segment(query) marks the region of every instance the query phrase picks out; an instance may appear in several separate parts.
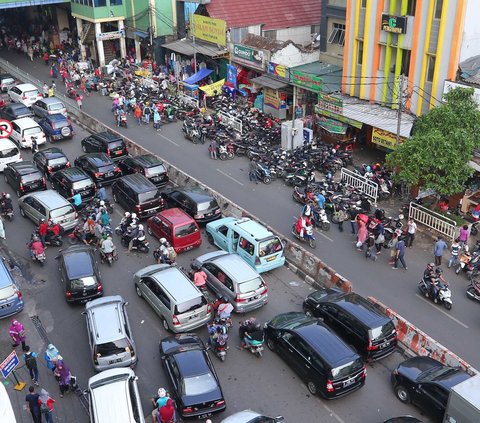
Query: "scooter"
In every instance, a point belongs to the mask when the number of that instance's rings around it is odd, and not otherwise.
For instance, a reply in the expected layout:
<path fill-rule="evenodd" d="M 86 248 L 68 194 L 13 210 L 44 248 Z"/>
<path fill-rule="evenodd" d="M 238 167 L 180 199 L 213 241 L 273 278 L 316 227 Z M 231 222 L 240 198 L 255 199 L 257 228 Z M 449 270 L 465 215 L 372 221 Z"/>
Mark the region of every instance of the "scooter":
<path fill-rule="evenodd" d="M 252 345 L 248 346 L 245 346 L 245 349 L 247 349 L 253 354 L 259 358 L 261 358 L 263 354 L 264 347 L 263 346 L 264 342 L 264 338 L 263 331 L 259 325 L 258 328 L 258 332 L 262 331 L 262 336 L 260 340 L 258 339 L 252 339 L 251 341 Z M 245 323 L 246 322 L 240 322 L 239 333 L 240 338 L 243 340 L 245 337 L 245 332 L 247 327 Z M 259 336 L 256 337 L 259 338 Z"/>
<path fill-rule="evenodd" d="M 324 209 L 318 209 L 314 207 L 312 207 L 312 216 L 313 218 L 312 223 L 317 227 L 318 227 L 324 231 L 328 231 L 330 228 L 330 222 Z"/>
<path fill-rule="evenodd" d="M 316 240 L 313 231 L 313 227 L 311 226 L 306 226 L 304 230 L 303 237 L 299 236 L 301 235 L 296 231 L 296 223 L 292 224 L 292 228 L 291 232 L 296 238 L 302 242 L 308 242 L 309 246 L 313 249 L 316 248 Z"/>
<path fill-rule="evenodd" d="M 46 256 L 44 251 L 43 253 L 39 254 L 34 254 L 32 258 L 32 260 L 35 262 L 37 262 L 41 265 L 39 266 L 43 266 L 46 259 Z"/>
<path fill-rule="evenodd" d="M 472 280 L 470 285 L 467 289 L 466 293 L 467 297 L 473 300 L 480 302 L 480 281 L 476 280 Z"/>
<path fill-rule="evenodd" d="M 135 237 L 133 241 L 132 249 L 136 250 L 143 253 L 149 253 L 149 244 L 146 240 L 144 236 L 140 237 Z M 125 235 L 124 234 L 121 238 L 121 243 L 123 247 L 128 248 L 130 241 L 131 240 L 129 236 Z"/>
<path fill-rule="evenodd" d="M 2 208 L 1 212 L 1 216 L 5 219 L 9 221 L 13 221 L 14 217 L 14 213 L 13 208 L 9 208 L 9 209 Z"/>
<path fill-rule="evenodd" d="M 52 230 L 48 229 L 45 238 L 45 243 L 47 246 L 51 246 L 60 247 L 63 245 L 63 241 L 61 236 L 59 235 L 55 235 L 55 234 Z M 38 230 L 33 233 L 31 239 L 35 236 L 39 237 Z"/>
<path fill-rule="evenodd" d="M 228 340 L 228 329 L 222 325 L 216 324 L 208 325 L 207 326 L 210 337 L 209 338 L 209 348 L 221 361 L 225 361 L 227 352 L 229 348 L 227 344 Z M 215 339 L 212 338 L 216 332 L 218 328 L 221 328 L 221 334 Z"/>
<path fill-rule="evenodd" d="M 110 267 L 113 263 L 113 262 L 118 260 L 118 255 L 115 249 L 113 252 L 105 253 L 100 249 L 100 257 L 101 263 L 107 263 Z"/>
<path fill-rule="evenodd" d="M 128 124 L 127 117 L 126 115 L 121 115 L 120 118 L 119 125 L 117 126 L 121 127 L 124 127 L 126 129 L 128 128 Z"/>
<path fill-rule="evenodd" d="M 450 310 L 452 307 L 451 291 L 447 284 L 442 284 L 439 280 L 437 283 L 437 288 L 438 290 L 437 297 L 432 299 L 430 288 L 430 282 L 427 282 L 423 277 L 418 285 L 419 290 L 421 294 L 427 298 L 431 298 L 434 303 L 439 304 L 443 304 L 446 309 Z"/>

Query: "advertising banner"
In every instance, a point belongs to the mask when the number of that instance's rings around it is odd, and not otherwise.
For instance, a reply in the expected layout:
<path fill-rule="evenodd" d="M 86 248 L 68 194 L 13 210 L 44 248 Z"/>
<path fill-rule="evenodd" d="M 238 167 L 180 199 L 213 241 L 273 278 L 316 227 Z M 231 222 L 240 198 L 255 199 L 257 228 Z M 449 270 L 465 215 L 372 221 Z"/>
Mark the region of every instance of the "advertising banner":
<path fill-rule="evenodd" d="M 236 66 L 228 64 L 227 67 L 227 75 L 226 82 L 234 88 L 236 89 L 237 87 L 237 70 Z"/>
<path fill-rule="evenodd" d="M 396 148 L 396 135 L 390 132 L 382 130 L 377 128 L 373 128 L 372 135 L 372 143 L 379 145 L 392 150 Z M 405 138 L 400 137 L 400 143 L 403 143 L 405 140 Z"/>
<path fill-rule="evenodd" d="M 194 14 L 193 17 L 193 32 L 195 37 L 209 42 L 223 46 L 226 46 L 226 22 L 220 19 L 216 19 L 200 15 Z"/>
<path fill-rule="evenodd" d="M 243 45 L 235 44 L 233 48 L 233 57 L 243 62 L 249 63 L 249 65 L 258 67 L 263 69 L 264 52 L 261 50 L 257 50 Z"/>
<path fill-rule="evenodd" d="M 311 74 L 293 70 L 291 72 L 292 82 L 296 85 L 302 88 L 305 88 L 312 91 L 316 92 L 320 92 L 323 86 L 323 82 L 321 78 L 317 76 Z"/>
<path fill-rule="evenodd" d="M 278 110 L 280 106 L 280 99 L 278 95 L 276 90 L 274 90 L 270 89 L 266 87 L 263 89 L 264 97 L 264 104 L 265 106 L 269 106 L 273 108 Z"/>
<path fill-rule="evenodd" d="M 96 36 L 96 40 L 99 41 L 103 41 L 117 39 L 126 37 L 125 36 L 125 32 L 122 28 L 122 30 L 115 31 L 102 33 L 97 33 Z"/>
<path fill-rule="evenodd" d="M 269 61 L 268 65 L 267 72 L 278 77 L 283 78 L 288 80 L 289 78 L 288 68 L 286 66 L 277 64 Z"/>
<path fill-rule="evenodd" d="M 222 79 L 212 84 L 204 86 L 198 87 L 204 92 L 205 92 L 207 97 L 208 97 L 220 94 L 222 91 L 222 87 L 225 83 L 225 79 Z"/>
<path fill-rule="evenodd" d="M 405 34 L 407 29 L 407 17 L 394 16 L 385 14 L 382 14 L 382 20 L 381 29 L 386 32 L 394 33 L 399 34 Z"/>

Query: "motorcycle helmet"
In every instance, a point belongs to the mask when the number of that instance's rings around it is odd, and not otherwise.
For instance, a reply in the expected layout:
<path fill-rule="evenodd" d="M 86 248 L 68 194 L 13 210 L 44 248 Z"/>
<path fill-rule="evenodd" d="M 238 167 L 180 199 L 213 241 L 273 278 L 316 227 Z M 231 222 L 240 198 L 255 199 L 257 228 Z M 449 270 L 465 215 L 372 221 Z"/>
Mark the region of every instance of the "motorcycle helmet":
<path fill-rule="evenodd" d="M 44 220 L 46 219 L 42 218 L 40 219 L 41 223 L 44 223 L 46 221 Z"/>
<path fill-rule="evenodd" d="M 101 207 L 104 206 L 105 206 L 105 201 L 103 200 L 101 200 L 99 204 Z"/>
<path fill-rule="evenodd" d="M 465 245 L 464 248 L 465 253 L 469 253 L 469 249 L 468 245 Z"/>
<path fill-rule="evenodd" d="M 225 296 L 220 299 L 225 303 L 228 303 L 229 301 L 229 299 Z"/>
<path fill-rule="evenodd" d="M 201 269 L 201 265 L 199 263 L 193 262 L 192 262 L 190 266 L 191 266 L 192 270 L 197 271 Z"/>
<path fill-rule="evenodd" d="M 132 213 L 131 216 L 132 219 L 136 219 L 137 217 L 136 213 Z"/>
<path fill-rule="evenodd" d="M 435 266 L 436 265 L 432 262 L 431 262 L 427 264 L 427 268 L 433 270 L 433 269 Z"/>
<path fill-rule="evenodd" d="M 144 227 L 141 223 L 139 226 L 138 224 L 138 229 L 141 231 L 145 230 L 144 229 Z"/>
<path fill-rule="evenodd" d="M 372 170 L 370 166 L 367 166 L 366 168 L 366 172 L 371 172 L 371 170 Z"/>
<path fill-rule="evenodd" d="M 34 241 L 38 241 L 41 239 L 36 235 L 35 234 L 32 238 L 32 241 L 36 242 Z"/>
<path fill-rule="evenodd" d="M 443 270 L 439 267 L 438 266 L 435 270 L 436 275 L 438 275 L 438 276 L 442 274 L 443 272 Z"/>
<path fill-rule="evenodd" d="M 125 212 L 124 216 L 125 218 L 129 218 L 131 216 L 130 212 L 126 211 L 128 212 Z"/>
<path fill-rule="evenodd" d="M 138 241 L 143 242 L 145 240 L 145 236 L 140 236 L 142 237 L 138 237 Z"/>
<path fill-rule="evenodd" d="M 160 238 L 159 240 L 160 244 L 164 244 L 168 242 L 167 241 L 166 238 Z"/>
<path fill-rule="evenodd" d="M 10 198 L 10 194 L 8 192 L 5 196 L 6 199 L 9 199 Z"/>

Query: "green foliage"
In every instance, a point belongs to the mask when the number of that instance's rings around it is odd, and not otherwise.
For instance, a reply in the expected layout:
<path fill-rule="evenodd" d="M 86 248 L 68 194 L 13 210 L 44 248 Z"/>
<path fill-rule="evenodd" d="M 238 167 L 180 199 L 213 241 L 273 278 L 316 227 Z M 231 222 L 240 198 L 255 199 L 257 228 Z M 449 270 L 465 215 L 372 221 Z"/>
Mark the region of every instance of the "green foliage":
<path fill-rule="evenodd" d="M 467 164 L 473 156 L 474 150 L 480 147 L 480 112 L 477 104 L 473 99 L 473 89 L 455 88 L 445 95 L 446 103 L 431 110 L 417 121 L 414 135 L 391 153 L 387 155 L 387 166 L 398 169 L 397 179 L 413 185 L 419 185 L 426 189 L 433 189 L 441 195 L 451 195 L 463 191 L 467 180 L 473 173 L 473 169 Z"/>

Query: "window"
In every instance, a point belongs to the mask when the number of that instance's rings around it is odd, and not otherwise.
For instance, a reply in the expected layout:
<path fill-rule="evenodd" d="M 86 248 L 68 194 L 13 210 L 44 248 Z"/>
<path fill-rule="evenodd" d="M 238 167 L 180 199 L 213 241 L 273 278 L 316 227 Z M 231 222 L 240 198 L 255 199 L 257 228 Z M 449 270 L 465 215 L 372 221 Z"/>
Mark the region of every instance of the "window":
<path fill-rule="evenodd" d="M 254 245 L 242 237 L 240 237 L 239 244 L 239 248 L 240 248 L 248 253 L 249 255 L 253 255 L 254 253 Z"/>
<path fill-rule="evenodd" d="M 228 227 L 224 225 L 222 225 L 218 230 L 218 232 L 222 234 L 222 235 L 226 237 L 228 232 Z"/>
<path fill-rule="evenodd" d="M 263 31 L 263 36 L 268 39 L 271 40 L 276 40 L 277 38 L 277 31 L 275 30 L 269 30 L 267 31 Z"/>
<path fill-rule="evenodd" d="M 434 18 L 436 19 L 440 19 L 441 17 L 443 6 L 443 0 L 436 0 L 435 5 Z"/>
<path fill-rule="evenodd" d="M 94 0 L 94 6 L 97 7 L 102 7 L 106 6 L 106 0 Z"/>
<path fill-rule="evenodd" d="M 311 25 L 311 35 L 315 34 L 319 34 L 320 30 L 320 25 Z"/>
<path fill-rule="evenodd" d="M 122 0 L 110 0 L 110 5 L 113 6 L 118 5 L 122 5 Z"/>
<path fill-rule="evenodd" d="M 411 51 L 409 50 L 402 50 L 402 60 L 401 73 L 406 76 L 410 75 L 409 74 L 410 61 L 411 55 Z"/>
<path fill-rule="evenodd" d="M 363 63 L 363 41 L 359 40 L 357 40 L 357 63 L 358 65 L 362 65 Z"/>
<path fill-rule="evenodd" d="M 415 14 L 416 4 L 417 0 L 408 0 L 407 8 L 407 12 L 406 14 L 411 16 L 415 16 Z"/>
<path fill-rule="evenodd" d="M 432 82 L 434 77 L 434 73 L 436 60 L 436 57 L 432 55 L 429 55 L 427 61 L 428 59 L 428 65 L 427 70 L 426 81 L 428 82 Z"/>
<path fill-rule="evenodd" d="M 344 44 L 345 34 L 345 30 L 346 28 L 345 24 L 335 23 L 333 23 L 333 27 L 328 39 L 328 43 L 333 44 L 337 44 L 343 46 Z"/>

